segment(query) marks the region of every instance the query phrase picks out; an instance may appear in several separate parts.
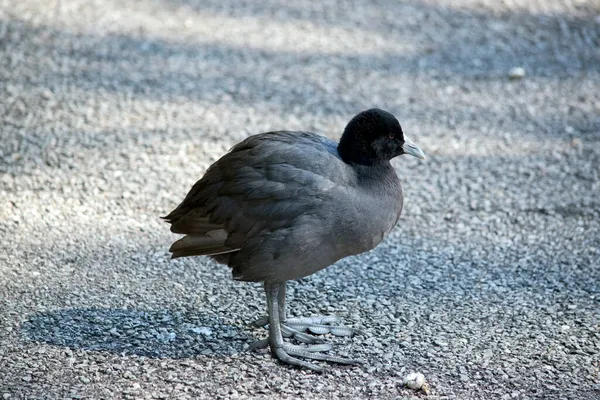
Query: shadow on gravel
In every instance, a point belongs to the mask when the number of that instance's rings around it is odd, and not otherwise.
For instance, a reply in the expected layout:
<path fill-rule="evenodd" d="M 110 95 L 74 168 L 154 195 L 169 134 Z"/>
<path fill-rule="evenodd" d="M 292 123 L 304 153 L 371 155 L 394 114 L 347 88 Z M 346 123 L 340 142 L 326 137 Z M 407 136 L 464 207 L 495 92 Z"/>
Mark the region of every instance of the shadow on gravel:
<path fill-rule="evenodd" d="M 228 325 L 217 317 L 168 310 L 148 311 L 113 309 L 81 309 L 75 308 L 57 310 L 45 313 L 34 314 L 22 325 L 22 331 L 28 339 L 53 345 L 85 350 L 104 351 L 122 354 L 130 354 L 154 358 L 184 358 L 202 355 L 212 356 L 217 355 L 225 356 L 239 353 L 248 339 L 247 335 L 234 326 Z"/>

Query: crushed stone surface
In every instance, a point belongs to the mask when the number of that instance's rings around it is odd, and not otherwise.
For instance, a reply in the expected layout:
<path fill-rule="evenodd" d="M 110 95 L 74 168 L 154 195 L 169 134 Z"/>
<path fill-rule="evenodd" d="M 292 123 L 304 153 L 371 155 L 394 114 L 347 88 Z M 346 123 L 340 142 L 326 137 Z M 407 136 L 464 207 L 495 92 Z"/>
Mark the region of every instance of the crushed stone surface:
<path fill-rule="evenodd" d="M 0 399 L 412 399 L 600 399 L 600 2 L 589 0 L 464 0 L 354 1 L 89 0 L 0 0 Z M 361 367 L 332 366 L 322 375 L 278 364 L 267 352 L 246 352 L 251 341 L 265 337 L 267 331 L 247 326 L 266 311 L 261 285 L 233 282 L 227 269 L 204 258 L 169 261 L 168 248 L 174 237 L 159 217 L 168 213 L 212 162 L 247 135 L 276 129 L 311 130 L 337 139 L 353 114 L 376 105 L 397 115 L 407 135 L 427 153 L 427 163 L 402 157 L 393 162 L 405 187 L 405 212 L 393 233 L 375 251 L 345 259 L 315 275 L 289 284 L 290 307 L 293 315 L 335 314 L 363 333 L 353 338 L 332 338 L 336 354 L 362 359 Z M 429 396 L 401 385 L 411 372 L 423 374 L 429 386 Z M 518 80 L 510 76 L 520 67 Z"/>

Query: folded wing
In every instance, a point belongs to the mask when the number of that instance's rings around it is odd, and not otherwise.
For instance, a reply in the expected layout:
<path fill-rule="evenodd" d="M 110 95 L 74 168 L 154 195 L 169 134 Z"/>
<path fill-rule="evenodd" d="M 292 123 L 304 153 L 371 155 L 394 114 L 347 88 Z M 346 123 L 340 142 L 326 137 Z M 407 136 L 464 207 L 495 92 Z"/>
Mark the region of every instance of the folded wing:
<path fill-rule="evenodd" d="M 233 147 L 231 151 L 211 166 L 201 180 L 194 185 L 182 203 L 165 218 L 171 225 L 171 232 L 186 234 L 169 248 L 173 258 L 200 255 L 212 256 L 218 261 L 227 263 L 227 254 L 238 252 L 249 239 L 275 232 L 285 232 L 294 225 L 294 220 L 317 209 L 321 201 L 326 200 L 344 172 L 338 159 L 332 162 L 331 157 L 338 158 L 336 153 L 331 151 L 330 144 L 315 134 L 296 132 L 276 132 L 252 136 Z"/>

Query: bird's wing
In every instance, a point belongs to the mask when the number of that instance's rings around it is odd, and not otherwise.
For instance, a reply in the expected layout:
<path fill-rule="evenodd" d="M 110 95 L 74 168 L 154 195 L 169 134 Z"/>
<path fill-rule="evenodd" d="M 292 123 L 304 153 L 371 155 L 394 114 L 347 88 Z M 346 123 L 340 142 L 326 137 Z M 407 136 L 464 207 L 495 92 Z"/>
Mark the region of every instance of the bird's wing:
<path fill-rule="evenodd" d="M 187 235 L 174 243 L 170 250 L 174 258 L 193 255 L 214 255 L 237 251 L 242 248 L 245 242 L 259 234 L 289 228 L 297 218 L 318 208 L 320 202 L 329 199 L 330 193 L 347 173 L 342 162 L 330 148 L 331 143 L 314 134 L 295 132 L 278 132 L 252 136 L 233 147 L 231 151 L 211 166 L 201 180 L 196 183 L 179 206 L 164 219 L 171 223 L 171 231 Z"/>

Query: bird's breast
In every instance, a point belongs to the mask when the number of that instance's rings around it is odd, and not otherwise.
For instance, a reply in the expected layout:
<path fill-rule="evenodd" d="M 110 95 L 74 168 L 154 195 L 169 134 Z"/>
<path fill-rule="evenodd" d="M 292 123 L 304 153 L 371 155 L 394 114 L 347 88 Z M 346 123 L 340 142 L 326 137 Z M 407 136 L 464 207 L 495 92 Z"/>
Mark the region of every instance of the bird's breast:
<path fill-rule="evenodd" d="M 339 233 L 335 238 L 338 249 L 345 256 L 357 254 L 371 250 L 379 244 L 392 230 L 398 220 L 402 207 L 402 197 L 395 197 L 391 194 L 382 195 L 380 194 L 371 196 L 360 196 L 353 202 L 348 202 L 346 210 L 336 222 L 337 226 L 332 227 L 332 230 Z"/>

